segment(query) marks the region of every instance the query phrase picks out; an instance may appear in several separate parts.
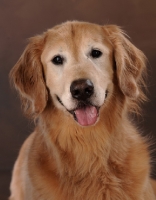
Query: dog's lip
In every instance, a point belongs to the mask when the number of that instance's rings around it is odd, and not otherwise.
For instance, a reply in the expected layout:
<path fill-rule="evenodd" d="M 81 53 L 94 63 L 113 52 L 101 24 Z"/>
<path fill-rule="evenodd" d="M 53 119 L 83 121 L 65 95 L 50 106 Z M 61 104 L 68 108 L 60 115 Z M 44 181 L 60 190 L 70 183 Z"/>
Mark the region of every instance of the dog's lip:
<path fill-rule="evenodd" d="M 88 101 L 89 102 L 83 102 L 83 101 L 78 103 L 78 106 L 74 109 L 70 110 L 65 107 L 62 101 L 57 94 L 56 97 L 59 103 L 66 108 L 66 110 L 72 114 L 75 113 L 73 112 L 79 108 L 88 106 L 92 106 L 96 107 L 96 108 L 99 113 L 100 106 L 97 106 L 93 104 Z M 105 98 L 107 98 L 108 94 L 108 90 L 106 90 L 105 94 Z"/>
<path fill-rule="evenodd" d="M 63 106 L 64 106 L 69 113 L 74 114 L 74 113 L 77 109 L 84 108 L 88 106 L 94 106 L 97 110 L 99 113 L 100 106 L 97 106 L 88 101 L 89 102 L 86 102 L 80 101 L 76 107 L 74 109 L 70 110 L 65 107 L 63 103 L 60 98 L 56 95 L 56 97 L 59 103 Z"/>
<path fill-rule="evenodd" d="M 65 107 L 63 103 L 60 98 L 56 95 L 56 97 L 59 103 Z"/>
<path fill-rule="evenodd" d="M 99 116 L 99 114 L 100 106 L 97 106 L 88 101 L 89 102 L 82 102 L 84 101 L 78 102 L 78 103 L 76 107 L 74 109 L 70 110 L 66 108 L 60 98 L 56 95 L 58 101 L 61 105 L 65 107 L 68 112 L 73 115 L 73 118 L 76 119 L 74 120 L 78 122 L 78 120 L 76 116 L 76 111 L 80 109 L 86 109 L 90 107 L 94 107 L 96 109 L 97 113 L 97 120 Z"/>
<path fill-rule="evenodd" d="M 68 112 L 71 112 L 69 113 L 74 114 L 76 110 L 83 108 L 90 107 L 92 106 L 96 108 L 99 113 L 99 111 L 100 107 L 98 106 L 96 106 L 90 103 L 86 104 L 82 105 L 79 106 L 79 105 L 74 109 L 72 110 L 68 110 Z M 83 104 L 83 102 L 81 103 Z"/>

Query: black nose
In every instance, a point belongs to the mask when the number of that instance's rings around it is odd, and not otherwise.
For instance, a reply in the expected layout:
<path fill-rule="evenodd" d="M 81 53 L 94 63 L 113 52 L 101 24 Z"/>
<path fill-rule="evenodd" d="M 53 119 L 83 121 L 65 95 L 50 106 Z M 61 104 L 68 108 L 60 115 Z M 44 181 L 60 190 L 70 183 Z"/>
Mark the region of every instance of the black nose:
<path fill-rule="evenodd" d="M 72 95 L 72 97 L 78 100 L 80 100 L 84 101 L 91 97 L 94 91 L 94 87 L 92 82 L 88 79 L 80 79 L 73 81 L 70 87 L 70 91 Z"/>

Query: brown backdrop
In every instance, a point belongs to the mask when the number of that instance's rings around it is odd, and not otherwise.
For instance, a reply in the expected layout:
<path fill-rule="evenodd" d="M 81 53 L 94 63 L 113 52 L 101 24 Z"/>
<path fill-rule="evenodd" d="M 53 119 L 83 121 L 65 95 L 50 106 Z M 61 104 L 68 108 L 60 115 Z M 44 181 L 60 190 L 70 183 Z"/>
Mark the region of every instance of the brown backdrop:
<path fill-rule="evenodd" d="M 149 73 L 149 77 L 148 86 L 150 91 L 149 96 L 150 101 L 145 106 L 145 114 L 139 121 L 139 125 L 144 133 L 150 136 L 154 142 L 156 135 L 156 120 L 155 122 L 156 115 L 155 111 L 156 89 L 155 84 L 156 70 L 155 66 L 156 60 L 156 0 L 109 0 L 59 0 L 55 1 L 51 0 L 26 0 L 16 0 L 12 1 L 8 0 L 1 0 L 0 3 L 0 92 L 0 152 L 0 199 L 5 200 L 9 194 L 8 186 L 9 186 L 11 171 L 14 162 L 20 147 L 24 140 L 32 130 L 33 123 L 24 118 L 21 111 L 18 96 L 9 86 L 8 73 L 21 54 L 26 44 L 26 39 L 36 34 L 41 33 L 47 29 L 59 23 L 69 20 L 80 20 L 104 24 L 116 24 L 124 28 L 132 39 L 132 42 L 145 53 L 149 61 L 148 65 Z"/>

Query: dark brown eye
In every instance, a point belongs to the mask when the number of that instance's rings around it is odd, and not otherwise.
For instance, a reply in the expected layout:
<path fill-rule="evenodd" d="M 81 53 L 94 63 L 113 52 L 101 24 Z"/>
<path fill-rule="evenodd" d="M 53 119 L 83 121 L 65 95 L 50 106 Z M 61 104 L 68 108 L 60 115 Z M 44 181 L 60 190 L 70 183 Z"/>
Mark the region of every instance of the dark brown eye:
<path fill-rule="evenodd" d="M 92 53 L 90 54 L 92 58 L 99 58 L 102 54 L 103 53 L 99 50 L 94 49 L 90 52 Z"/>
<path fill-rule="evenodd" d="M 64 61 L 64 58 L 62 56 L 58 55 L 56 56 L 52 59 L 52 63 L 56 65 L 62 65 Z"/>

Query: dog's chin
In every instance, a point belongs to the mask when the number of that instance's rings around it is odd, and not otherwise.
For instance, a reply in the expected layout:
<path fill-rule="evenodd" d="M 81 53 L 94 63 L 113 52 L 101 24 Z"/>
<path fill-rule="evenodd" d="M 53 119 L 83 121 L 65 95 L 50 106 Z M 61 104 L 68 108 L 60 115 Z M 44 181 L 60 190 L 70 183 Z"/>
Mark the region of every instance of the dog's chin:
<path fill-rule="evenodd" d="M 64 105 L 63 103 L 57 95 L 57 99 L 60 104 L 65 107 L 66 109 L 72 116 L 77 123 L 81 126 L 90 126 L 95 125 L 98 120 L 99 116 L 99 111 L 100 107 L 94 105 L 89 102 L 78 102 L 76 107 L 75 108 L 71 110 L 67 109 Z"/>

